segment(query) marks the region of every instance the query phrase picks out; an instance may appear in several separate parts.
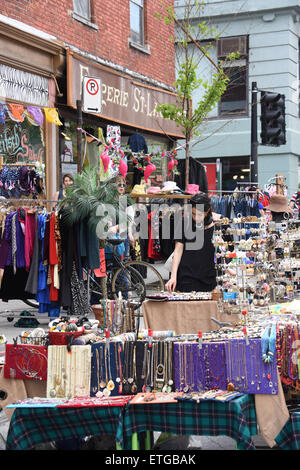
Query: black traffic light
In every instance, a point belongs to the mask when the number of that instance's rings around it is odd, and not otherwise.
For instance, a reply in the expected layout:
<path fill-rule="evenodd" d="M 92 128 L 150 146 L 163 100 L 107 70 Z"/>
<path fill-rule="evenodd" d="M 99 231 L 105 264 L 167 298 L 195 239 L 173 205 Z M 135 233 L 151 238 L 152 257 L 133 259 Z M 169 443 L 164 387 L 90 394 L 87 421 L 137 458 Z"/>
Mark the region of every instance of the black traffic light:
<path fill-rule="evenodd" d="M 262 91 L 261 94 L 261 144 L 263 145 L 278 146 L 286 144 L 285 115 L 285 96 L 281 94 L 272 92 Z"/>

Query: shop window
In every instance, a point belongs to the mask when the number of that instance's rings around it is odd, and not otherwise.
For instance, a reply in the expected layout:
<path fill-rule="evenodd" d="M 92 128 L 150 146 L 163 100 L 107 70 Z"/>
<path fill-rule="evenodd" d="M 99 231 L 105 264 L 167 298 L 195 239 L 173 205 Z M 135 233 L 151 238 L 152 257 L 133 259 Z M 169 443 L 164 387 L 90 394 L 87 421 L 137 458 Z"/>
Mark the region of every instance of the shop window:
<path fill-rule="evenodd" d="M 130 0 L 130 31 L 131 41 L 137 44 L 144 45 L 144 0 Z"/>
<path fill-rule="evenodd" d="M 230 80 L 225 91 L 220 100 L 219 107 L 219 116 L 230 115 L 248 114 L 248 54 L 247 39 L 246 35 L 241 37 L 237 37 L 220 39 L 218 45 L 218 57 L 220 61 L 225 59 L 227 55 L 233 52 L 239 52 L 239 57 L 237 60 L 230 62 L 224 67 L 224 71 Z"/>

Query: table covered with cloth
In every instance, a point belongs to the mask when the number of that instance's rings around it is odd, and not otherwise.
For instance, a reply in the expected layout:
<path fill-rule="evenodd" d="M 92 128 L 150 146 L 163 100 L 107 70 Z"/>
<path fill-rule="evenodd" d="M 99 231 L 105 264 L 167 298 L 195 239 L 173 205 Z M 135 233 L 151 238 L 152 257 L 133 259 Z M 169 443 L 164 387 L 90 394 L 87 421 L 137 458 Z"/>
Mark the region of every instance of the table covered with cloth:
<path fill-rule="evenodd" d="M 148 404 L 141 404 L 133 405 L 127 404 L 123 418 L 116 435 L 118 445 L 125 450 L 131 449 L 131 439 L 133 435 L 149 431 L 158 431 L 182 435 L 215 436 L 228 436 L 235 440 L 239 450 L 254 450 L 255 446 L 252 440 L 252 436 L 257 434 L 257 425 L 255 408 L 253 395 L 245 395 L 228 402 L 204 401 L 197 403 L 186 401 L 178 401 L 178 403 Z"/>
<path fill-rule="evenodd" d="M 6 450 L 29 450 L 33 449 L 40 444 L 55 441 L 67 440 L 81 437 L 105 434 L 115 435 L 124 411 L 124 407 L 114 406 L 107 406 L 105 407 L 76 407 L 72 408 L 44 407 L 16 408 L 12 416 L 6 442 Z"/>
<path fill-rule="evenodd" d="M 220 313 L 218 309 L 218 305 L 217 301 L 208 300 L 204 301 L 161 301 L 145 300 L 142 305 L 145 327 L 157 331 L 164 331 L 169 330 L 174 331 L 175 335 L 184 334 L 197 334 L 199 330 L 203 332 L 213 331 L 218 329 L 218 325 L 210 318 L 214 317 L 217 321 L 235 323 L 238 319 L 236 315 L 229 315 Z"/>
<path fill-rule="evenodd" d="M 289 420 L 275 439 L 275 441 L 279 448 L 283 450 L 300 450 L 300 411 L 294 411 L 290 413 Z"/>

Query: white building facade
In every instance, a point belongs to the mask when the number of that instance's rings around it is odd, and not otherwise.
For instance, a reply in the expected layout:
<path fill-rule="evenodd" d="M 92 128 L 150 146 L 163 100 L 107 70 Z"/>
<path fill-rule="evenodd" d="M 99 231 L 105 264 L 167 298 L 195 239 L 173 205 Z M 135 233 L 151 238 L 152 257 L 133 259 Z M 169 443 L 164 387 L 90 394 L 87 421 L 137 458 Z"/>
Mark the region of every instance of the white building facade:
<path fill-rule="evenodd" d="M 201 10 L 201 18 L 195 12 L 194 23 L 206 21 L 215 27 L 220 39 L 214 43 L 210 56 L 217 62 L 222 60 L 228 52 L 240 50 L 240 58 L 227 71 L 231 81 L 226 92 L 201 128 L 202 136 L 194 139 L 191 151 L 191 156 L 203 163 L 217 164 L 217 189 L 232 190 L 238 181 L 247 181 L 250 177 L 251 127 L 251 84 L 256 81 L 258 89 L 284 94 L 286 109 L 286 144 L 278 147 L 258 145 L 258 182 L 262 188 L 277 174 L 281 174 L 285 177 L 289 195 L 296 191 L 299 182 L 300 162 L 300 126 L 299 81 L 300 2 L 295 0 L 274 0 L 266 4 L 263 0 L 207 0 Z M 201 77 L 209 77 L 214 67 L 205 59 L 199 62 L 199 73 Z M 186 0 L 175 0 L 175 11 L 179 20 L 185 16 Z M 260 106 L 258 104 L 258 141 L 261 142 Z M 194 104 L 201 98 L 201 90 L 193 95 Z"/>

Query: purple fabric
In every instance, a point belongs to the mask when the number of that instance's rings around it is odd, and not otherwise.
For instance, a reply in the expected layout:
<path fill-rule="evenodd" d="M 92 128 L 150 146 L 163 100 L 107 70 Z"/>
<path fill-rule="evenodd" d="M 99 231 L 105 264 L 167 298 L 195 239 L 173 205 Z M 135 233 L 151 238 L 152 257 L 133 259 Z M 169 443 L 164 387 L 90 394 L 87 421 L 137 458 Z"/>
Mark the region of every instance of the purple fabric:
<path fill-rule="evenodd" d="M 15 213 L 17 212 L 13 212 L 9 214 L 7 214 L 5 223 L 4 238 L 6 241 L 8 245 L 6 261 L 5 265 L 7 266 L 11 266 L 12 264 L 12 246 L 11 242 L 12 230 L 12 219 Z"/>
<path fill-rule="evenodd" d="M 16 264 L 17 268 L 24 268 L 26 267 L 25 258 L 25 240 L 24 233 L 23 233 L 20 221 L 19 221 L 17 217 L 16 224 L 16 241 L 17 245 L 16 258 Z"/>

